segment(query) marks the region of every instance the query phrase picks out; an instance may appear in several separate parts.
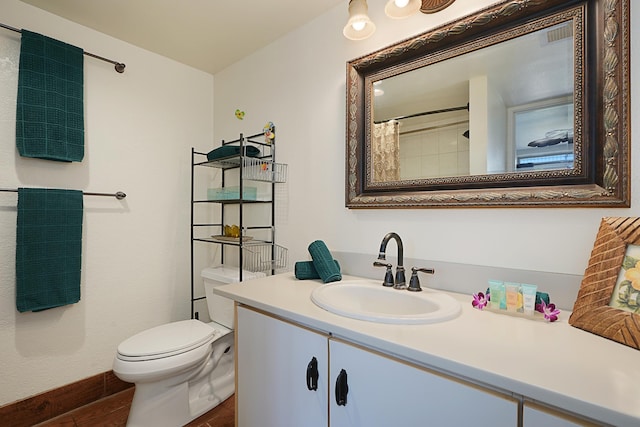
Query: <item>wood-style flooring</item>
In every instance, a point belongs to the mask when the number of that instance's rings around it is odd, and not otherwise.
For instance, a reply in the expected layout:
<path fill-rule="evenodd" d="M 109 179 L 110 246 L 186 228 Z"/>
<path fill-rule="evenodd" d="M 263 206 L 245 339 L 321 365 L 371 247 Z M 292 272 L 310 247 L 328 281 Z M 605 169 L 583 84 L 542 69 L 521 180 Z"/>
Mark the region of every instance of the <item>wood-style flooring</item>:
<path fill-rule="evenodd" d="M 72 411 L 37 425 L 37 427 L 125 427 L 133 395 L 134 388 L 128 389 Z M 235 394 L 231 397 L 204 415 L 189 423 L 186 427 L 235 427 Z"/>

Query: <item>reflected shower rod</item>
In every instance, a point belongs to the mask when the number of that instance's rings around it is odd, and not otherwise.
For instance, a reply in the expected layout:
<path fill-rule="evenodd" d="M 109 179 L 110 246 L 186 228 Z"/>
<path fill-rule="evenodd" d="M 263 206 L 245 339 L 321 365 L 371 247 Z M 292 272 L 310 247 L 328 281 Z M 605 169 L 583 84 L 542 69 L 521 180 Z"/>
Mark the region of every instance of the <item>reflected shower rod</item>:
<path fill-rule="evenodd" d="M 103 61 L 113 64 L 115 69 L 118 73 L 123 73 L 125 69 L 125 64 L 120 62 L 109 59 L 83 50 L 83 54 Z M 22 33 L 22 30 L 2 23 L 0 23 L 0 27 L 19 33 Z"/>
<path fill-rule="evenodd" d="M 381 121 L 375 121 L 374 123 L 378 124 L 394 120 L 400 120 L 417 117 L 447 112 L 457 111 L 464 110 L 469 110 L 469 105 L 468 102 L 466 106 L 455 107 L 442 109 L 434 110 L 423 112 L 402 116 L 395 117 L 391 118 Z"/>

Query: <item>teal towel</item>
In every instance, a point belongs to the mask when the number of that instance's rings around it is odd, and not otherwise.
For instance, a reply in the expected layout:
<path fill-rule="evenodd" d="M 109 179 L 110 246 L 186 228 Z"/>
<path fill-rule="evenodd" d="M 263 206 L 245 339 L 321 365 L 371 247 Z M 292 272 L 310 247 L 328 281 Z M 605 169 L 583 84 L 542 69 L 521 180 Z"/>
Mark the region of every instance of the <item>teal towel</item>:
<path fill-rule="evenodd" d="M 339 267 L 336 264 L 330 252 L 323 241 L 318 240 L 311 243 L 308 248 L 312 258 L 314 266 L 318 274 L 324 283 L 334 282 L 342 279 Z"/>
<path fill-rule="evenodd" d="M 314 265 L 313 261 L 299 261 L 295 263 L 295 277 L 300 280 L 315 279 L 319 279 L 321 278 L 316 269 Z M 336 266 L 340 271 L 340 266 L 337 260 L 334 260 Z"/>
<path fill-rule="evenodd" d="M 74 190 L 18 188 L 16 252 L 16 304 L 19 312 L 38 311 L 78 302 L 80 295 L 83 206 L 83 192 Z"/>
<path fill-rule="evenodd" d="M 537 291 L 539 292 L 536 292 L 536 299 L 535 303 L 536 305 L 541 304 L 543 300 L 547 306 L 550 302 L 550 298 L 548 293 L 541 292 Z"/>
<path fill-rule="evenodd" d="M 230 145 L 225 145 L 215 149 L 207 153 L 207 159 L 211 161 L 233 156 L 238 156 L 240 153 L 240 146 Z M 245 156 L 252 157 L 256 157 L 260 155 L 260 150 L 256 147 L 249 145 L 245 145 L 244 150 Z"/>
<path fill-rule="evenodd" d="M 16 120 L 16 145 L 21 156 L 60 161 L 82 161 L 84 154 L 83 60 L 83 49 L 23 29 L 21 33 Z"/>

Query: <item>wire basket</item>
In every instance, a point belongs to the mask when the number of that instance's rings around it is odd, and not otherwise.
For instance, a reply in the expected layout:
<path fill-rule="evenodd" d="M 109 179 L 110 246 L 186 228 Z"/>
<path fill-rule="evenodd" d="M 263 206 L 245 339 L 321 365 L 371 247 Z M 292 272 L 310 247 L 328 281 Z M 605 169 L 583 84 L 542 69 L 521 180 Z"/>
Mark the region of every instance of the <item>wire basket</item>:
<path fill-rule="evenodd" d="M 287 264 L 288 249 L 284 247 L 276 244 L 264 243 L 251 243 L 243 246 L 243 269 L 254 272 L 266 272 L 272 270 L 286 268 Z"/>
<path fill-rule="evenodd" d="M 243 179 L 259 181 L 273 182 L 282 183 L 287 181 L 287 164 L 276 163 L 270 160 L 250 157 L 245 157 L 243 160 Z"/>

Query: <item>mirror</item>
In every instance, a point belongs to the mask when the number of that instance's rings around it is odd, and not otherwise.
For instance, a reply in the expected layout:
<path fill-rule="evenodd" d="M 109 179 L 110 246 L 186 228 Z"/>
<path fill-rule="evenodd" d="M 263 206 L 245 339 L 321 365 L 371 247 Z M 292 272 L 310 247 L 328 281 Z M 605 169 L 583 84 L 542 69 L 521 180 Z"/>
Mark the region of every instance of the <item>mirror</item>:
<path fill-rule="evenodd" d="M 392 161 L 380 151 L 380 145 L 397 144 L 398 176 L 394 180 L 404 181 L 413 179 L 564 168 L 573 169 L 574 69 L 574 51 L 573 18 L 508 40 L 400 74 L 374 81 L 372 98 L 373 136 L 370 151 L 374 162 L 372 180 L 392 180 L 387 174 L 375 174 Z M 553 161 L 564 153 L 564 161 Z M 544 22 L 536 21 L 538 27 Z"/>
<path fill-rule="evenodd" d="M 347 63 L 347 161 L 346 206 L 352 208 L 389 207 L 575 206 L 629 207 L 629 75 L 628 4 L 621 0 L 510 0 Z"/>

